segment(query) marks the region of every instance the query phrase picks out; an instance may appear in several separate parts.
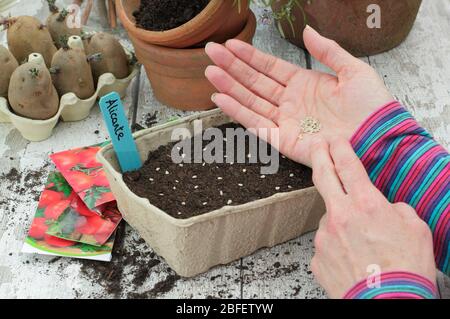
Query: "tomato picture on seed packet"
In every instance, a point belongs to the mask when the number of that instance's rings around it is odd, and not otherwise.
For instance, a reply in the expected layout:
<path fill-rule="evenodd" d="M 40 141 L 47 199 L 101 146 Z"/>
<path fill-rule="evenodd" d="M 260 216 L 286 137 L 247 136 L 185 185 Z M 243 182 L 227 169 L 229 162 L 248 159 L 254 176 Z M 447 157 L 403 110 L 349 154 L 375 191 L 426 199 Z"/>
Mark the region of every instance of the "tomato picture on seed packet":
<path fill-rule="evenodd" d="M 102 246 L 114 232 L 123 217 L 117 209 L 116 202 L 111 202 L 102 206 L 100 210 L 101 216 L 96 212 L 89 210 L 79 196 L 74 193 L 75 195 L 71 200 L 70 204 L 48 228 L 46 232 L 48 234 L 62 239 L 75 241 L 96 246 Z"/>
<path fill-rule="evenodd" d="M 57 172 L 52 172 L 49 176 L 45 189 L 41 195 L 35 215 L 27 237 L 24 244 L 22 251 L 26 253 L 35 253 L 60 256 L 66 256 L 107 261 L 111 260 L 111 254 L 114 241 L 114 228 L 107 239 L 100 245 L 92 245 L 64 238 L 60 238 L 49 234 L 49 230 L 66 214 L 70 211 L 81 211 L 77 205 L 81 201 L 61 174 Z M 107 236 L 101 233 L 96 234 L 97 238 L 102 240 Z M 116 224 L 121 220 L 117 219 L 114 221 Z M 66 230 L 72 226 L 66 225 Z M 110 220 L 114 219 L 110 216 L 107 216 Z M 91 212 L 92 215 L 99 216 L 96 214 Z M 88 210 L 83 211 L 86 215 Z M 117 214 L 113 216 L 117 218 Z"/>
<path fill-rule="evenodd" d="M 96 208 L 104 204 L 115 200 L 101 163 L 96 160 L 96 155 L 101 147 L 97 145 L 70 150 L 52 154 L 50 157 L 58 169 L 73 189 L 83 201 L 89 209 L 97 210 Z"/>

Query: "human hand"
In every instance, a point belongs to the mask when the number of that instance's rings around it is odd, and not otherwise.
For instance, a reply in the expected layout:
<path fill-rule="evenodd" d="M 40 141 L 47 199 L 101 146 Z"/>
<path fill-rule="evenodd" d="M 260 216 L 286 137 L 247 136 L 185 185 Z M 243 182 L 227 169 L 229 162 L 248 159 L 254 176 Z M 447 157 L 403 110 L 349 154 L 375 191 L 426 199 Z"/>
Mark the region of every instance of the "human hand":
<path fill-rule="evenodd" d="M 413 208 L 404 203 L 390 204 L 371 182 L 361 162 L 354 152 L 349 142 L 341 138 L 332 141 L 330 145 L 320 137 L 311 142 L 311 153 L 314 183 L 325 201 L 327 213 L 322 219 L 315 238 L 315 254 L 311 263 L 312 271 L 320 285 L 325 289 L 331 298 L 342 298 L 349 289 L 369 276 L 369 265 L 378 265 L 381 272 L 403 271 L 421 275 L 436 284 L 436 275 L 431 232 L 427 224 L 419 218 Z"/>
<path fill-rule="evenodd" d="M 300 121 L 310 116 L 318 120 L 322 125 L 321 134 L 328 140 L 337 134 L 349 140 L 363 120 L 379 107 L 392 101 L 393 97 L 387 90 L 382 80 L 370 66 L 351 55 L 334 42 L 321 36 L 313 28 L 307 27 L 304 32 L 305 44 L 312 56 L 335 71 L 337 76 L 311 70 L 307 70 L 259 51 L 250 45 L 237 40 L 228 40 L 224 46 L 210 42 L 206 47 L 206 52 L 217 66 L 209 66 L 205 72 L 207 79 L 222 93 L 213 95 L 213 101 L 228 115 L 248 128 L 279 128 L 279 147 L 279 151 L 293 160 L 311 166 L 309 147 L 311 136 L 307 135 L 302 138 L 298 138 L 301 132 Z"/>

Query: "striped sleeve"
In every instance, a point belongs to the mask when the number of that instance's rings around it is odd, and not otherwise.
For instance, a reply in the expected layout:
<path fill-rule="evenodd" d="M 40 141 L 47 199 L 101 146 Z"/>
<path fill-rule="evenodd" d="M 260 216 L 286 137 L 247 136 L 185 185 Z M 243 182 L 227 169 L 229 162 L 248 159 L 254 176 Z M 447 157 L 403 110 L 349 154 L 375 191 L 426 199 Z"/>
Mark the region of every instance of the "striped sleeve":
<path fill-rule="evenodd" d="M 355 285 L 344 297 L 344 299 L 437 299 L 439 296 L 436 286 L 429 280 L 421 276 L 407 272 L 389 272 L 380 275 L 379 282 L 375 285 L 364 280 Z"/>
<path fill-rule="evenodd" d="M 434 251 L 436 262 L 439 269 L 448 275 L 450 274 L 450 248 L 449 244 L 450 236 L 450 157 L 448 152 L 433 139 L 398 102 L 392 102 L 375 112 L 364 122 L 351 139 L 355 151 L 362 161 L 373 183 L 387 198 L 391 203 L 404 202 L 412 206 L 423 220 L 427 222 L 433 233 Z"/>

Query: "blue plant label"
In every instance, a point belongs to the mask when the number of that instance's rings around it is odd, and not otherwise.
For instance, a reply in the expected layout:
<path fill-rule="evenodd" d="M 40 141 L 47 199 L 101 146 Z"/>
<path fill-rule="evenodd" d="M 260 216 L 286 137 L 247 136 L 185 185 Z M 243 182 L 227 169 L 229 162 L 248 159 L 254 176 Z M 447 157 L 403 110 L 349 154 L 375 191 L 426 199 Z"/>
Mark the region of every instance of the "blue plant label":
<path fill-rule="evenodd" d="M 110 135 L 116 155 L 120 165 L 122 172 L 134 171 L 138 169 L 142 166 L 142 162 L 138 152 L 136 144 L 132 135 L 120 96 L 117 92 L 113 92 L 101 97 L 100 102 L 99 102 L 103 117 Z"/>

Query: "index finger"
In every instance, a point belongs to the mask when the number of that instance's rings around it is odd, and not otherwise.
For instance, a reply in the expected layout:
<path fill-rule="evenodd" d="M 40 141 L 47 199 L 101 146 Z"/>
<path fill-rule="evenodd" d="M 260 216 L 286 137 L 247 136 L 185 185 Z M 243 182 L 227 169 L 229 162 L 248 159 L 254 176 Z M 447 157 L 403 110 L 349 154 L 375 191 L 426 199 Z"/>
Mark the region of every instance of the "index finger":
<path fill-rule="evenodd" d="M 357 155 L 355 153 L 350 143 L 343 138 L 336 138 L 331 143 L 330 149 L 331 155 L 335 165 L 336 170 L 346 192 L 351 195 L 353 194 L 358 195 L 362 191 L 366 192 L 374 188 L 374 187 L 368 175 L 364 166 Z"/>
<path fill-rule="evenodd" d="M 346 195 L 336 171 L 331 157 L 328 143 L 321 138 L 316 137 L 314 141 L 311 144 L 311 157 L 313 172 L 313 180 L 316 187 L 327 205 L 337 200 L 343 199 Z"/>

